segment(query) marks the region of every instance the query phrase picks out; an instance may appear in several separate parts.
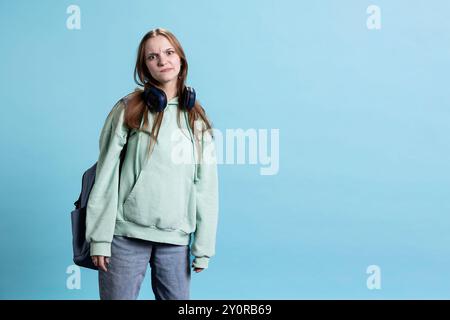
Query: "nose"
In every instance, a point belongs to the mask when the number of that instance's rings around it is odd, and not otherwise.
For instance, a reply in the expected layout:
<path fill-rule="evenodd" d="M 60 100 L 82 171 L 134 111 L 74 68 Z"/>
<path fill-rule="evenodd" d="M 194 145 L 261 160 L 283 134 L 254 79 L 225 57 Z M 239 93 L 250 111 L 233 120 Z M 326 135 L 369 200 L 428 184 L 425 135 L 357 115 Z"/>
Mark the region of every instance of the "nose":
<path fill-rule="evenodd" d="M 164 66 L 166 63 L 166 57 L 162 56 L 161 56 L 158 61 L 158 65 L 160 66 Z"/>

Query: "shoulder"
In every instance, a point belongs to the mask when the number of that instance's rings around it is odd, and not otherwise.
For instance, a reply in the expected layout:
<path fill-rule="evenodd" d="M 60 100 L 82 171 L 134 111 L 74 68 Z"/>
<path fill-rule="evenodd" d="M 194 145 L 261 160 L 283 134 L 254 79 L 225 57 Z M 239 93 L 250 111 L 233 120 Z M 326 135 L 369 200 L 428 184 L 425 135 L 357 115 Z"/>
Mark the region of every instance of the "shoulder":
<path fill-rule="evenodd" d="M 132 92 L 131 92 L 124 96 L 118 101 L 121 102 L 122 102 L 125 108 L 131 103 L 134 103 L 141 99 L 141 96 L 144 90 L 137 88 Z"/>
<path fill-rule="evenodd" d="M 107 117 L 105 121 L 105 125 L 108 124 L 113 127 L 117 126 L 117 124 L 123 120 L 124 113 L 125 107 L 124 101 L 121 99 L 114 104 Z"/>
<path fill-rule="evenodd" d="M 127 126 L 125 122 L 125 113 L 127 109 L 128 102 L 130 97 L 128 95 L 121 98 L 115 102 L 108 115 L 106 121 L 106 123 L 111 130 L 115 131 L 121 135 L 125 135 L 127 132 Z"/>
<path fill-rule="evenodd" d="M 140 95 L 143 91 L 141 90 L 136 89 L 136 90 L 122 97 L 118 100 L 115 103 L 110 112 L 108 116 L 108 118 L 112 118 L 117 121 L 121 118 L 123 118 L 125 112 L 129 104 L 132 103 L 134 99 L 140 99 Z"/>

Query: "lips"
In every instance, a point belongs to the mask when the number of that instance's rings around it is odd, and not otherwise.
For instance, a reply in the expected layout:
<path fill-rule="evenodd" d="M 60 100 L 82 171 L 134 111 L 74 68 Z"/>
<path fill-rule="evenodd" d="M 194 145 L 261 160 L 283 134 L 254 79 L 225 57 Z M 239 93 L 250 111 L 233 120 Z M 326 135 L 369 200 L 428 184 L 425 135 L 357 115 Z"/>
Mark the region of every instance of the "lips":
<path fill-rule="evenodd" d="M 168 69 L 163 69 L 159 72 L 166 72 L 174 69 L 172 68 L 166 68 Z"/>

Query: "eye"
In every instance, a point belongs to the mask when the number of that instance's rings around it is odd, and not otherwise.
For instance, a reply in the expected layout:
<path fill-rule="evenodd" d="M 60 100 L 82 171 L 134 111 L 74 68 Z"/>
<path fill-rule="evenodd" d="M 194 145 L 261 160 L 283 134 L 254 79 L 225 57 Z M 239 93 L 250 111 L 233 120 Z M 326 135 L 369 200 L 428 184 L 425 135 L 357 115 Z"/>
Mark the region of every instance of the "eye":
<path fill-rule="evenodd" d="M 155 58 L 153 57 L 155 56 L 151 55 L 147 57 L 148 60 L 152 60 Z"/>
<path fill-rule="evenodd" d="M 169 52 L 167 52 L 169 56 L 171 54 L 175 52 L 173 51 L 168 51 Z"/>

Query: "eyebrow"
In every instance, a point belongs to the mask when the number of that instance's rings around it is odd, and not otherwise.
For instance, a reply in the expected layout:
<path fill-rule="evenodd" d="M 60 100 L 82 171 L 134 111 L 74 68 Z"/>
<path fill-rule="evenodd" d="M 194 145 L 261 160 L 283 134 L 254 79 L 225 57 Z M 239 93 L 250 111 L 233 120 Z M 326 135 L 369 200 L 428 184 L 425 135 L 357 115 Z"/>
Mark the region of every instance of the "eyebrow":
<path fill-rule="evenodd" d="M 150 52 L 146 54 L 148 55 L 146 56 L 153 55 L 158 55 L 158 53 Z M 175 50 L 171 47 L 168 48 L 163 51 L 167 51 L 171 49 L 173 50 Z"/>

